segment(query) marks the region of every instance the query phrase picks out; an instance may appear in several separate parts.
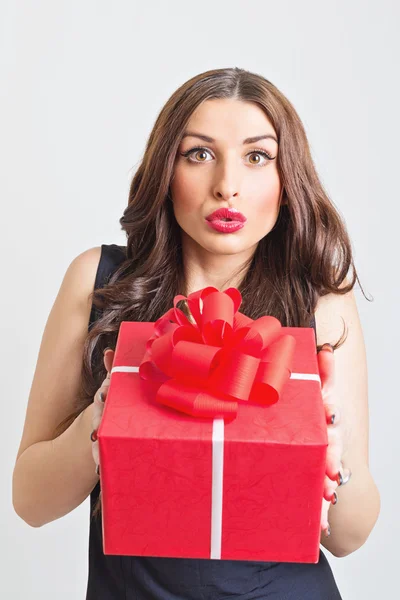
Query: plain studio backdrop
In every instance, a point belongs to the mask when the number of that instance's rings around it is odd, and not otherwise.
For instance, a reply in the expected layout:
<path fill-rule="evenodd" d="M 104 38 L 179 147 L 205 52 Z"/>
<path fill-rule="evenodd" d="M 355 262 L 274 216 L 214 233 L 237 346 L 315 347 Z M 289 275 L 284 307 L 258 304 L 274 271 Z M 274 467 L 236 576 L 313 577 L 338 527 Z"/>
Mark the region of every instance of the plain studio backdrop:
<path fill-rule="evenodd" d="M 118 222 L 126 205 L 129 184 L 159 110 L 173 91 L 189 78 L 208 69 L 237 66 L 262 74 L 279 88 L 294 105 L 304 123 L 319 174 L 329 195 L 343 216 L 349 230 L 362 285 L 373 302 L 367 302 L 357 286 L 356 295 L 366 343 L 369 373 L 370 469 L 381 493 L 381 515 L 366 544 L 354 554 L 338 560 L 325 550 L 344 600 L 393 598 L 398 585 L 399 497 L 399 397 L 395 363 L 399 336 L 398 309 L 400 299 L 398 278 L 399 200 L 399 151 L 398 4 L 395 0 L 339 2 L 304 1 L 260 2 L 150 2 L 90 0 L 2 0 L 0 4 L 1 246 L 2 410 L 0 444 L 2 493 L 0 498 L 1 560 L 0 596 L 9 600 L 83 599 L 86 591 L 89 514 L 89 499 L 68 515 L 41 528 L 31 528 L 17 516 L 12 507 L 12 474 L 43 330 L 66 269 L 75 256 L 94 245 L 126 242 Z"/>

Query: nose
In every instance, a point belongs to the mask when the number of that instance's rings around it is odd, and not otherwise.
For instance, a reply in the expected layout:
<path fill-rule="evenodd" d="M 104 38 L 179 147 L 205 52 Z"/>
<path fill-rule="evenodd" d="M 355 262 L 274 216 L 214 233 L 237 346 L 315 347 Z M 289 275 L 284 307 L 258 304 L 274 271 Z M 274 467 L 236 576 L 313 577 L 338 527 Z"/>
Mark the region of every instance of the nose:
<path fill-rule="evenodd" d="M 230 201 L 231 200 L 236 200 L 240 196 L 239 191 L 238 172 L 237 163 L 233 160 L 231 164 L 226 163 L 219 168 L 217 176 L 217 181 L 214 186 L 214 197 L 220 200 Z"/>
<path fill-rule="evenodd" d="M 232 200 L 234 200 L 239 196 L 238 192 L 234 192 L 230 190 L 235 188 L 228 189 L 227 187 L 221 188 L 223 187 L 219 186 L 218 187 L 215 192 L 215 197 L 220 200 L 224 200 L 228 202 Z"/>

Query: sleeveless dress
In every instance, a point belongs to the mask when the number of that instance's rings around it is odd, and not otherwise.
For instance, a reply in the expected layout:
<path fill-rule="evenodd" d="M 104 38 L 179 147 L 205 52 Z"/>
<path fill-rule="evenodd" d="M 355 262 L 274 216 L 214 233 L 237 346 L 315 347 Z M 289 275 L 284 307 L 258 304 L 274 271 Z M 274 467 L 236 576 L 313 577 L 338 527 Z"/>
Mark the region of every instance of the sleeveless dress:
<path fill-rule="evenodd" d="M 100 492 L 100 481 L 90 493 L 90 519 L 88 569 L 88 580 L 86 600 L 222 600 L 235 597 L 245 600 L 342 600 L 329 564 L 321 548 L 318 564 L 226 560 L 104 555 L 103 548 L 101 518 L 91 518 L 91 514 Z M 94 288 L 102 287 L 108 281 L 109 277 L 124 259 L 125 247 L 113 244 L 103 245 Z M 89 329 L 98 316 L 93 305 L 89 323 Z M 316 327 L 314 317 L 310 326 Z"/>

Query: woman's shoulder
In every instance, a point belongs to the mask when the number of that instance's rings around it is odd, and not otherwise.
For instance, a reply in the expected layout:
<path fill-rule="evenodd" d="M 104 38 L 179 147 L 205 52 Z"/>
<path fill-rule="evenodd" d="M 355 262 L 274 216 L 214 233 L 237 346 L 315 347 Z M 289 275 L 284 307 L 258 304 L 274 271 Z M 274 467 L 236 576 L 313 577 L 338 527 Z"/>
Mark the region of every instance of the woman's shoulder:
<path fill-rule="evenodd" d="M 73 262 L 79 262 L 87 264 L 92 271 L 98 275 L 100 270 L 107 270 L 116 267 L 126 259 L 126 246 L 114 244 L 101 244 L 103 245 L 90 248 L 84 251 L 75 258 Z"/>
<path fill-rule="evenodd" d="M 69 269 L 77 272 L 80 279 L 81 288 L 91 291 L 106 284 L 113 271 L 126 259 L 126 246 L 114 244 L 101 244 L 103 245 L 90 248 L 82 252 L 73 259 Z"/>

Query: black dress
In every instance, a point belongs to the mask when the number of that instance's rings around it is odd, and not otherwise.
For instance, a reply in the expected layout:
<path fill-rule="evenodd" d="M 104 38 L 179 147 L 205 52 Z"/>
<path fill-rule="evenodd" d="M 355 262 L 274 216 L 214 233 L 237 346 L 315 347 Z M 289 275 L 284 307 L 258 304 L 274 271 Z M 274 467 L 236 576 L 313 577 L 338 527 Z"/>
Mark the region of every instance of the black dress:
<path fill-rule="evenodd" d="M 321 549 L 318 564 L 227 560 L 103 555 L 103 548 L 101 518 L 95 517 L 90 520 L 88 582 L 86 600 L 221 600 L 235 597 L 245 600 L 342 600 L 336 584 L 329 564 Z M 103 286 L 111 274 L 124 259 L 124 246 L 102 245 L 102 252 L 95 283 L 96 288 Z M 90 493 L 90 508 L 91 514 L 99 495 L 100 481 Z M 97 311 L 92 307 L 89 325 L 97 318 Z M 315 328 L 315 320 L 310 324 Z"/>

